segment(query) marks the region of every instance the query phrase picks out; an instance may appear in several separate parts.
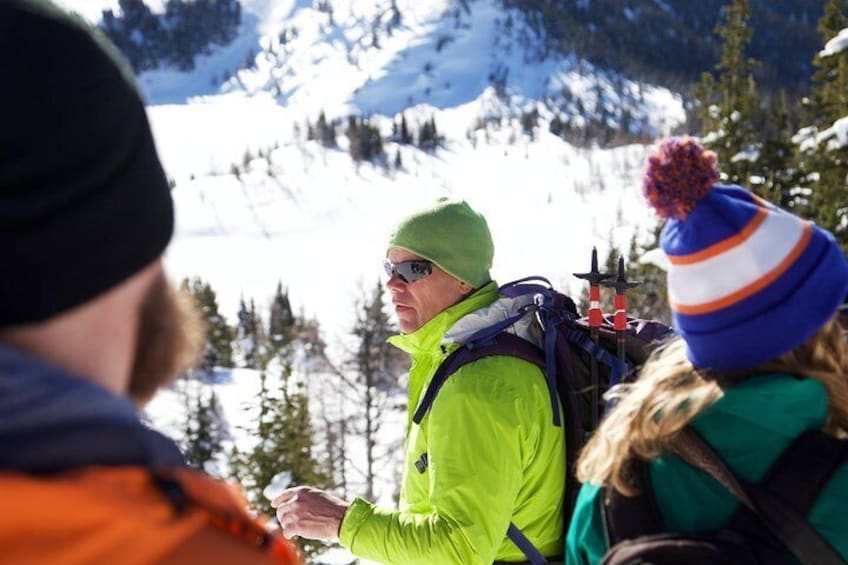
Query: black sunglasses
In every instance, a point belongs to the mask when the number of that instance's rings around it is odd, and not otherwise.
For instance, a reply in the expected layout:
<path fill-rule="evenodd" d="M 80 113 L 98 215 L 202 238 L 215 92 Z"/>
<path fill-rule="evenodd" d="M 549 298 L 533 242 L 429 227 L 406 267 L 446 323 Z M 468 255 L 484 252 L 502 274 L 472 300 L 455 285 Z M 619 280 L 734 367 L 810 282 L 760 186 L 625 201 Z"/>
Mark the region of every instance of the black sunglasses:
<path fill-rule="evenodd" d="M 432 262 L 425 260 L 410 260 L 397 263 L 393 263 L 387 259 L 383 262 L 386 273 L 390 278 L 396 274 L 404 283 L 411 283 L 422 279 L 428 276 L 432 273 Z"/>

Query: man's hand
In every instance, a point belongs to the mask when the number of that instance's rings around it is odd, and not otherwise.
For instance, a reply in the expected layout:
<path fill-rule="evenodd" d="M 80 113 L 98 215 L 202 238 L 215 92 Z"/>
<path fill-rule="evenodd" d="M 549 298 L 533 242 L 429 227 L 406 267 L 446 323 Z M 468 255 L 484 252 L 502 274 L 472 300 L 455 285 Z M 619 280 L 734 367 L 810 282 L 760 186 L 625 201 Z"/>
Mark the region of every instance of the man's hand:
<path fill-rule="evenodd" d="M 350 504 L 326 492 L 310 487 L 301 486 L 288 489 L 272 501 L 272 505 L 276 510 L 277 517 L 283 530 L 284 535 L 289 538 L 296 535 L 309 539 L 332 539 L 338 537 L 341 523 Z"/>

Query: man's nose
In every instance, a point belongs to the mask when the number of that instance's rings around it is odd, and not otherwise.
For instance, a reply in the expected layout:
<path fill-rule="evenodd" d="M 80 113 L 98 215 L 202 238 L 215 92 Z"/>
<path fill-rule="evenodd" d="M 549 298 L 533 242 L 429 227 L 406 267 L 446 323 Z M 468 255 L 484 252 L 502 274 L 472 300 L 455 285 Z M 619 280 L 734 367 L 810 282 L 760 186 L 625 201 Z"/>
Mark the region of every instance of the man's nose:
<path fill-rule="evenodd" d="M 387 288 L 394 291 L 402 288 L 406 284 L 397 273 L 393 273 L 388 280 L 386 284 Z"/>

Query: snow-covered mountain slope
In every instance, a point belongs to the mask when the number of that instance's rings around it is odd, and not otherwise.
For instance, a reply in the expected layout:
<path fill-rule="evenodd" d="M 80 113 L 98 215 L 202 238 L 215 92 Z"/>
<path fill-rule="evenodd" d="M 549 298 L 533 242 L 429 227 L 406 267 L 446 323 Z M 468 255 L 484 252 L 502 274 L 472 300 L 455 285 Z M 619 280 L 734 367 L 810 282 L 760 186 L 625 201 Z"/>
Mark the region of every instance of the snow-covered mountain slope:
<path fill-rule="evenodd" d="M 545 274 L 564 284 L 570 273 L 583 268 L 593 243 L 605 249 L 610 233 L 621 246 L 648 217 L 636 194 L 645 146 L 626 146 L 608 150 L 576 148 L 546 131 L 554 114 L 569 114 L 576 125 L 582 119 L 578 107 L 590 116 L 627 107 L 634 124 L 641 123 L 660 136 L 683 120 L 682 100 L 668 90 L 638 84 L 573 59 L 538 59 L 534 39 L 492 0 L 469 2 L 467 11 L 450 0 L 397 0 L 400 23 L 393 23 L 392 2 L 331 2 L 332 13 L 312 8 L 312 2 L 246 0 L 240 42 L 254 41 L 256 67 L 243 69 L 215 88 L 208 77 L 218 74 L 236 47 L 228 46 L 200 59 L 192 74 L 160 69 L 140 77 L 153 103 L 148 109 L 163 161 L 175 184 L 179 230 L 167 260 L 177 277 L 198 274 L 212 281 L 226 313 L 234 312 L 240 294 L 266 301 L 278 279 L 290 286 L 293 302 L 318 316 L 331 338 L 346 333 L 358 281 L 370 285 L 379 275 L 384 242 L 392 223 L 402 214 L 443 194 L 466 198 L 488 215 L 497 243 L 495 273 L 500 281 L 530 273 Z M 306 138 L 306 119 L 313 123 L 322 109 L 331 120 L 352 113 L 371 115 L 386 137 L 397 112 L 403 111 L 414 133 L 418 123 L 433 117 L 447 142 L 433 154 L 386 141 L 387 165 L 352 162 L 340 126 L 339 149 L 327 149 Z M 518 123 L 521 113 L 531 106 L 539 111 L 538 127 L 529 136 Z M 390 166 L 399 151 L 403 165 L 399 171 Z M 181 104 L 156 104 L 181 99 Z"/>
<path fill-rule="evenodd" d="M 223 312 L 233 320 L 239 297 L 254 298 L 262 311 L 279 280 L 289 287 L 294 306 L 319 319 L 331 349 L 350 332 L 354 298 L 380 276 L 386 238 L 394 222 L 404 213 L 444 195 L 465 198 L 487 215 L 496 241 L 494 275 L 500 282 L 530 274 L 548 275 L 556 284 L 576 290 L 569 273 L 584 270 L 593 244 L 606 251 L 610 240 L 623 249 L 634 232 L 647 229 L 652 220 L 637 196 L 646 145 L 626 145 L 612 149 L 578 148 L 547 131 L 555 116 L 578 128 L 588 119 L 658 137 L 684 121 L 681 98 L 667 89 L 640 84 L 570 57 L 542 57 L 544 40 L 530 32 L 519 15 L 502 9 L 496 0 L 376 0 L 370 1 L 242 0 L 242 24 L 236 41 L 198 58 L 191 73 L 159 68 L 139 77 L 150 102 L 149 113 L 159 151 L 174 185 L 178 231 L 166 257 L 175 278 L 198 275 L 213 283 Z M 399 111 L 405 114 L 414 135 L 420 122 L 433 118 L 446 141 L 433 153 L 385 140 L 385 161 L 354 163 L 340 124 L 337 149 L 306 140 L 307 120 L 313 123 L 322 109 L 330 120 L 353 114 L 370 115 L 387 139 Z M 103 8 L 117 9 L 115 0 L 60 0 L 94 22 Z M 520 119 L 532 108 L 538 113 L 535 128 Z M 162 10 L 162 2 L 150 2 L 152 10 Z M 399 154 L 402 167 L 392 165 Z"/>
<path fill-rule="evenodd" d="M 253 159 L 238 178 L 220 165 L 219 173 L 179 182 L 174 193 L 178 214 L 178 234 L 167 255 L 169 268 L 179 276 L 201 275 L 214 284 L 225 312 L 234 312 L 240 294 L 256 298 L 259 305 L 269 298 L 278 279 L 289 286 L 292 300 L 319 318 L 325 330 L 339 334 L 348 332 L 358 283 L 370 287 L 381 274 L 381 263 L 392 224 L 404 214 L 443 195 L 466 198 L 487 215 L 496 243 L 494 275 L 500 282 L 530 274 L 549 275 L 556 283 L 569 285 L 569 274 L 586 266 L 592 244 L 606 249 L 609 236 L 625 246 L 634 230 L 645 225 L 647 215 L 635 189 L 646 148 L 629 146 L 607 151 L 580 150 L 567 145 L 545 132 L 537 143 L 522 139 L 511 145 L 504 141 L 478 142 L 476 150 L 467 140 L 456 141 L 433 155 L 410 148 L 389 146 L 389 155 L 399 149 L 404 165 L 401 170 L 389 170 L 367 163 L 352 168 L 346 151 L 324 149 L 314 142 L 289 143 L 270 151 L 268 158 Z"/>

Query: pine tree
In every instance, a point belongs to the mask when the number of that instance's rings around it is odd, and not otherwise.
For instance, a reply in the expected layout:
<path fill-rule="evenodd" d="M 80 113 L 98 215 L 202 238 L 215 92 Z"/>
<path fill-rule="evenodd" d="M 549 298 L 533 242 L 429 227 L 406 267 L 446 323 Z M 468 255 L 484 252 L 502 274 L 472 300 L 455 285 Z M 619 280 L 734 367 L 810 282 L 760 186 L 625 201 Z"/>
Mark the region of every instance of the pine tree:
<path fill-rule="evenodd" d="M 635 317 L 662 321 L 667 324 L 671 323 L 667 286 L 667 273 L 657 266 L 643 261 L 643 257 L 648 250 L 656 249 L 659 245 L 659 237 L 661 226 L 658 225 L 651 235 L 648 244 L 642 245 L 635 233 L 631 239 L 626 266 L 628 279 L 642 283 L 628 292 L 628 313 Z"/>
<path fill-rule="evenodd" d="M 219 311 L 216 294 L 210 284 L 197 277 L 183 282 L 183 286 L 193 297 L 200 308 L 208 329 L 206 343 L 200 367 L 207 373 L 211 373 L 215 366 L 233 367 L 233 332 Z"/>
<path fill-rule="evenodd" d="M 816 55 L 813 62 L 817 69 L 813 77 L 813 85 L 806 111 L 809 126 L 806 130 L 805 137 L 810 140 L 801 144 L 804 149 L 803 166 L 811 192 L 809 217 L 835 234 L 844 251 L 848 251 L 848 146 L 839 147 L 833 137 L 825 134 L 836 121 L 848 115 L 848 49 L 839 53 L 825 56 Z M 840 30 L 848 28 L 848 2 L 844 0 L 831 0 L 826 4 L 824 14 L 819 22 L 819 28 L 824 44 L 838 34 Z"/>
<path fill-rule="evenodd" d="M 443 139 L 437 128 L 435 117 L 436 116 L 432 115 L 430 121 L 430 129 L 432 136 L 433 146 L 433 150 L 440 145 Z"/>
<path fill-rule="evenodd" d="M 821 130 L 830 127 L 834 120 L 844 115 L 848 109 L 848 60 L 843 54 L 839 55 L 822 57 L 817 54 L 812 61 L 817 70 L 813 76 L 813 87 L 810 94 L 807 110 L 807 121 Z M 818 23 L 818 29 L 821 36 L 823 45 L 833 38 L 843 29 L 848 28 L 848 0 L 829 0 L 825 5 L 823 15 Z"/>
<path fill-rule="evenodd" d="M 432 148 L 432 142 L 433 136 L 430 130 L 430 125 L 428 121 L 425 121 L 425 123 L 419 127 L 418 147 L 424 150 L 428 150 Z"/>
<path fill-rule="evenodd" d="M 761 183 L 751 182 L 751 186 L 757 193 L 765 195 L 768 199 L 786 209 L 793 208 L 796 213 L 805 213 L 802 209 L 803 201 L 793 192 L 802 180 L 802 174 L 798 165 L 797 147 L 792 141 L 794 126 L 786 97 L 785 91 L 781 91 L 779 99 L 776 103 L 772 103 L 768 112 L 768 119 L 765 119 L 761 157 L 758 161 Z"/>
<path fill-rule="evenodd" d="M 526 110 L 522 112 L 519 120 L 522 128 L 522 132 L 527 135 L 532 139 L 534 138 L 535 130 L 538 125 L 539 113 L 537 108 L 534 107 L 530 110 Z"/>
<path fill-rule="evenodd" d="M 401 114 L 400 133 L 400 144 L 408 145 L 413 143 L 413 139 L 408 127 L 408 124 L 404 114 Z"/>
<path fill-rule="evenodd" d="M 317 319 L 312 318 L 308 318 L 302 308 L 295 320 L 294 334 L 301 350 L 305 361 L 310 362 L 317 360 L 324 361 L 326 344 L 322 338 L 320 325 Z"/>
<path fill-rule="evenodd" d="M 246 368 L 255 369 L 260 369 L 260 355 L 264 355 L 265 343 L 265 337 L 261 319 L 256 311 L 254 302 L 251 298 L 249 308 L 242 297 L 238 313 L 238 322 L 235 339 L 241 354 L 241 365 Z"/>
<path fill-rule="evenodd" d="M 374 486 L 377 467 L 384 455 L 377 452 L 377 438 L 385 415 L 388 397 L 387 392 L 396 385 L 395 375 L 399 373 L 402 359 L 397 351 L 385 341 L 396 332 L 385 309 L 383 284 L 379 280 L 372 293 L 364 294 L 359 303 L 353 333 L 358 339 L 357 349 L 349 364 L 355 376 L 353 387 L 358 399 L 357 405 L 360 409 L 358 421 L 359 431 L 365 443 L 365 453 L 366 467 L 364 471 L 366 488 L 364 495 L 369 499 L 374 500 Z"/>
<path fill-rule="evenodd" d="M 333 148 L 337 146 L 335 126 L 332 122 L 328 122 L 323 111 L 322 110 L 315 125 L 314 136 L 323 146 L 329 148 Z"/>
<path fill-rule="evenodd" d="M 100 27 L 123 53 L 137 73 L 155 68 L 164 63 L 172 65 L 183 71 L 193 70 L 195 57 L 202 53 L 208 53 L 210 44 L 228 45 L 236 37 L 241 20 L 241 7 L 238 0 L 166 0 L 164 13 L 153 14 L 143 0 L 119 0 L 120 15 L 116 16 L 111 9 L 104 11 Z"/>
<path fill-rule="evenodd" d="M 185 417 L 183 452 L 188 463 L 198 468 L 210 471 L 214 470 L 214 462 L 222 449 L 222 442 L 229 437 L 220 403 L 214 390 L 210 387 L 206 391 L 199 379 L 185 379 L 183 389 L 186 404 L 189 408 Z"/>
<path fill-rule="evenodd" d="M 434 151 L 442 141 L 442 139 L 437 129 L 435 117 L 431 115 L 431 118 L 423 123 L 419 129 L 418 147 L 423 150 L 428 151 Z"/>
<path fill-rule="evenodd" d="M 269 348 L 273 353 L 277 353 L 287 344 L 291 342 L 295 325 L 295 319 L 290 302 L 287 289 L 283 289 L 281 282 L 278 282 L 274 297 L 271 305 L 269 319 L 268 338 Z"/>
<path fill-rule="evenodd" d="M 256 426 L 250 431 L 257 442 L 253 449 L 243 453 L 239 460 L 230 460 L 234 467 L 238 467 L 237 474 L 241 480 L 247 496 L 253 507 L 269 515 L 273 515 L 273 509 L 269 507 L 269 502 L 263 495 L 264 488 L 271 482 L 275 475 L 286 470 L 281 464 L 276 433 L 278 426 L 276 419 L 277 399 L 272 395 L 271 386 L 268 381 L 267 367 L 263 366 L 260 373 L 260 389 L 258 395 L 258 415 L 255 420 Z"/>
<path fill-rule="evenodd" d="M 257 443 L 253 449 L 243 454 L 239 461 L 238 475 L 253 506 L 267 515 L 274 515 L 274 510 L 262 492 L 280 472 L 288 472 L 291 476 L 290 486 L 309 485 L 324 488 L 328 486 L 326 477 L 312 451 L 314 432 L 311 421 L 308 398 L 303 384 L 308 378 L 307 374 L 299 383 L 293 383 L 294 356 L 297 346 L 296 342 L 289 342 L 278 350 L 272 362 L 263 365 L 260 375 L 260 391 L 258 397 L 258 416 L 255 427 L 251 432 Z M 313 553 L 324 544 L 305 541 L 300 545 L 309 554 Z"/>
<path fill-rule="evenodd" d="M 347 459 L 346 442 L 348 418 L 344 406 L 344 390 L 339 387 L 335 387 L 336 398 L 338 402 L 338 407 L 328 408 L 329 395 L 321 395 L 319 399 L 321 430 L 325 454 L 323 465 L 328 480 L 344 499 L 348 498 L 347 475 Z"/>
<path fill-rule="evenodd" d="M 731 4 L 724 7 L 722 20 L 714 30 L 722 40 L 720 59 L 716 67 L 718 80 L 710 73 L 704 73 L 693 93 L 699 106 L 700 118 L 706 135 L 704 139 L 705 145 L 717 153 L 726 182 L 748 185 L 751 173 L 756 170 L 755 157 L 757 148 L 758 98 L 756 83 L 753 72 L 758 63 L 744 55 L 753 32 L 749 24 L 750 10 L 747 0 L 733 0 Z"/>
<path fill-rule="evenodd" d="M 378 128 L 365 119 L 361 119 L 351 116 L 349 119 L 346 135 L 349 141 L 349 152 L 354 161 L 371 161 L 383 157 L 384 153 L 381 134 Z"/>

